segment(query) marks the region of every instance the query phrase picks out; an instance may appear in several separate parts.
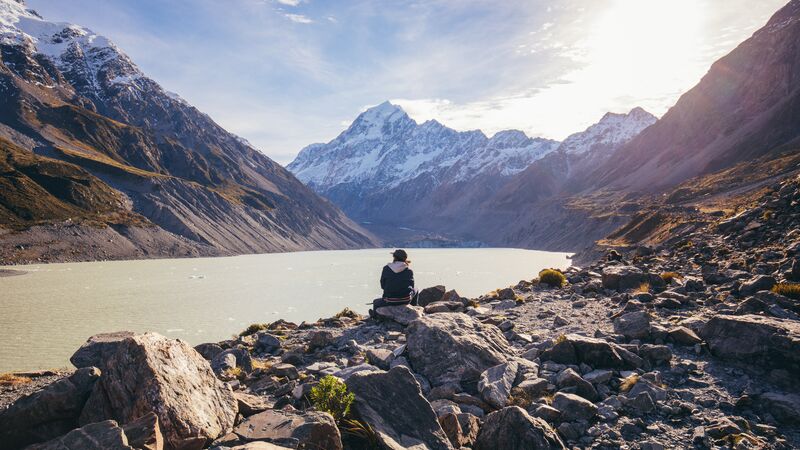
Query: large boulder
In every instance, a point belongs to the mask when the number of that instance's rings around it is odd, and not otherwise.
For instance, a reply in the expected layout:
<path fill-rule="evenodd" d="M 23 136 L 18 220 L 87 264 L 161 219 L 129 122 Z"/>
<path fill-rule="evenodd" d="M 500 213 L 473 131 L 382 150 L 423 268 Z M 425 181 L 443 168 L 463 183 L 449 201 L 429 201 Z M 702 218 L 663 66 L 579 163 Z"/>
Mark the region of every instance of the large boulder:
<path fill-rule="evenodd" d="M 402 325 L 408 325 L 415 320 L 419 318 L 423 315 L 423 308 L 421 307 L 408 305 L 401 305 L 397 306 L 387 306 L 376 308 L 374 312 L 379 319 L 390 320 L 398 323 Z"/>
<path fill-rule="evenodd" d="M 516 406 L 511 406 L 489 414 L 481 428 L 474 446 L 474 450 L 492 450 L 496 449 L 513 450 L 553 450 L 566 448 L 556 432 L 542 419 L 532 417 L 524 410 Z"/>
<path fill-rule="evenodd" d="M 136 334 L 130 331 L 118 331 L 120 332 L 103 333 L 92 336 L 71 356 L 70 361 L 76 368 L 93 367 L 104 368 L 104 364 L 113 353 L 115 353 L 120 342 Z"/>
<path fill-rule="evenodd" d="M 62 435 L 78 427 L 80 414 L 95 384 L 100 376 L 100 369 L 92 367 L 79 369 L 69 377 L 59 380 L 32 394 L 21 398 L 0 413 L 0 448 L 20 448 L 29 444 L 46 441 Z"/>
<path fill-rule="evenodd" d="M 332 416 L 326 413 L 315 411 L 300 412 L 276 410 L 268 410 L 248 418 L 234 429 L 234 433 L 243 441 L 265 441 L 292 448 L 307 449 L 342 450 L 341 435 Z"/>
<path fill-rule="evenodd" d="M 707 343 L 712 353 L 718 357 L 728 359 L 741 360 L 764 365 L 768 367 L 785 369 L 794 374 L 800 374 L 800 323 L 790 320 L 753 315 L 732 316 L 724 315 L 718 315 L 709 320 L 700 331 L 700 335 Z"/>
<path fill-rule="evenodd" d="M 63 436 L 44 443 L 26 447 L 26 450 L 134 450 L 134 447 L 130 446 L 127 438 L 123 430 L 115 421 L 109 420 L 87 425 L 81 428 L 75 429 Z M 2 447 L 4 448 L 14 448 L 13 447 Z"/>
<path fill-rule="evenodd" d="M 768 412 L 780 422 L 790 424 L 800 424 L 800 395 L 788 393 L 768 392 L 758 396 L 758 402 L 762 409 Z"/>
<path fill-rule="evenodd" d="M 592 418 L 597 414 L 598 408 L 591 402 L 577 395 L 561 392 L 557 392 L 553 399 L 553 407 L 560 411 L 562 419 L 566 421 L 583 420 L 588 420 Z"/>
<path fill-rule="evenodd" d="M 458 313 L 443 313 L 423 317 L 411 323 L 407 330 L 407 345 L 408 357 L 414 369 L 426 377 L 433 386 L 456 383 L 475 386 L 482 372 L 489 368 L 506 362 L 513 351 L 497 327 L 485 325 L 464 314 Z"/>
<path fill-rule="evenodd" d="M 106 369 L 97 383 L 81 415 L 80 423 L 85 424 L 109 419 L 113 419 L 124 425 L 137 419 L 152 411 L 157 414 L 167 450 L 179 450 L 201 448 L 232 428 L 237 412 L 237 403 L 232 393 L 224 387 L 214 375 L 208 362 L 188 344 L 179 340 L 172 340 L 155 333 L 146 333 L 126 338 L 118 344 L 118 350 L 105 362 Z"/>
<path fill-rule="evenodd" d="M 383 446 L 395 449 L 414 447 L 419 445 L 429 449 L 448 449 L 452 447 L 439 422 L 436 414 L 422 393 L 418 383 L 407 367 L 397 366 L 388 372 L 378 371 L 369 372 L 365 371 L 354 374 L 346 380 L 347 387 L 355 396 L 355 408 L 361 418 L 374 429 Z"/>

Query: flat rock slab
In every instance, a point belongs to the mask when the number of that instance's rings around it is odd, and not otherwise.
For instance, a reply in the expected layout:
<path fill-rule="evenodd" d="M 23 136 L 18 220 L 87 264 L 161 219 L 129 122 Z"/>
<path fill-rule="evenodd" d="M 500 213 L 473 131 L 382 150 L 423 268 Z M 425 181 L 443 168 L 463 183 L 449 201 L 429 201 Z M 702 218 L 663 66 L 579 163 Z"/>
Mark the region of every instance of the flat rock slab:
<path fill-rule="evenodd" d="M 411 323 L 407 330 L 407 344 L 408 358 L 416 371 L 424 376 L 435 386 L 451 383 L 464 383 L 475 387 L 482 372 L 490 368 L 504 363 L 515 353 L 497 327 L 483 324 L 462 313 L 441 313 L 423 317 Z"/>
<path fill-rule="evenodd" d="M 731 316 L 725 315 L 719 315 L 710 319 L 703 327 L 700 332 L 701 337 L 707 342 L 712 353 L 719 358 L 749 361 L 767 365 L 769 367 L 785 369 L 795 374 L 800 374 L 800 323 L 795 321 L 754 315 Z"/>
<path fill-rule="evenodd" d="M 386 306 L 375 309 L 376 316 L 386 320 L 391 320 L 406 326 L 423 315 L 423 308 L 409 305 L 401 305 L 399 306 Z"/>
<path fill-rule="evenodd" d="M 291 448 L 338 450 L 342 449 L 341 435 L 332 416 L 326 413 L 314 411 L 309 411 L 304 413 L 278 410 L 269 410 L 250 417 L 235 428 L 233 432 L 245 441 L 266 441 L 280 445 L 285 445 Z"/>
<path fill-rule="evenodd" d="M 129 331 L 118 331 L 120 332 L 103 333 L 92 336 L 71 356 L 70 361 L 76 368 L 91 367 L 97 367 L 102 369 L 109 358 L 117 349 L 120 342 L 127 338 L 134 336 L 136 333 Z"/>
<path fill-rule="evenodd" d="M 347 387 L 355 396 L 355 403 L 358 413 L 377 433 L 381 442 L 385 447 L 401 449 L 421 445 L 432 450 L 452 448 L 430 404 L 422 394 L 419 384 L 407 368 L 398 366 L 387 372 L 362 372 L 352 375 L 347 381 Z"/>

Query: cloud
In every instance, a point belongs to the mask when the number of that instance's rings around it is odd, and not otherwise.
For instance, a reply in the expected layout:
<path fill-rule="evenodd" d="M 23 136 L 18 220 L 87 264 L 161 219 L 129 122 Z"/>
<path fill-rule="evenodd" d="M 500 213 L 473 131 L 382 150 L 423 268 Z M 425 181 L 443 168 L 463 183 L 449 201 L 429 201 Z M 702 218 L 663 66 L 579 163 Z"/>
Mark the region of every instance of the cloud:
<path fill-rule="evenodd" d="M 283 15 L 290 20 L 296 23 L 305 24 L 310 24 L 314 22 L 312 19 L 304 15 L 300 14 L 297 14 L 287 13 Z"/>
<path fill-rule="evenodd" d="M 275 0 L 279 3 L 286 6 L 290 6 L 295 7 L 299 5 L 300 4 L 300 0 Z"/>

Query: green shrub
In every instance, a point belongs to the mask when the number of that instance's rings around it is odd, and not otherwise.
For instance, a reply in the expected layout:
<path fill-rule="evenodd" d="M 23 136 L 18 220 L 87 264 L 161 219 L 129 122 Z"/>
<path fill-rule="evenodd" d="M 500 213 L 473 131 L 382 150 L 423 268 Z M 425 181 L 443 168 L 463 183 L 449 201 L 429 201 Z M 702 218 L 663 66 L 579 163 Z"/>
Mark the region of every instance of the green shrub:
<path fill-rule="evenodd" d="M 800 283 L 777 283 L 771 290 L 776 293 L 793 299 L 800 300 Z"/>
<path fill-rule="evenodd" d="M 269 325 L 265 323 L 253 323 L 238 335 L 242 337 L 251 335 L 261 331 L 267 330 Z"/>
<path fill-rule="evenodd" d="M 338 423 L 348 415 L 352 404 L 354 400 L 354 394 L 348 392 L 345 384 L 336 377 L 328 375 L 322 378 L 317 386 L 312 389 L 309 396 L 312 404 L 319 410 L 331 414 Z"/>
<path fill-rule="evenodd" d="M 563 273 L 558 270 L 554 269 L 543 269 L 539 274 L 539 281 L 552 287 L 563 287 L 566 283 L 566 278 Z"/>

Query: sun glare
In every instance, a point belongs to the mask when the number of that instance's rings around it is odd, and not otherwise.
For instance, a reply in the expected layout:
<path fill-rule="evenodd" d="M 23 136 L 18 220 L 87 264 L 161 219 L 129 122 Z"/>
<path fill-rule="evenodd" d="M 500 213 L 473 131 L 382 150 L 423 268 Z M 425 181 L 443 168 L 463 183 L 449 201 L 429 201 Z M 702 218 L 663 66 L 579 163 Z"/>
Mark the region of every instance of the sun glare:
<path fill-rule="evenodd" d="M 630 98 L 647 98 L 656 92 L 661 93 L 668 91 L 681 92 L 696 82 L 705 70 L 703 54 L 705 5 L 694 0 L 614 0 L 610 7 L 599 12 L 596 22 L 590 26 L 585 40 L 582 45 L 586 66 L 572 75 L 571 81 L 596 88 L 596 95 L 606 96 L 615 94 L 617 102 Z"/>

